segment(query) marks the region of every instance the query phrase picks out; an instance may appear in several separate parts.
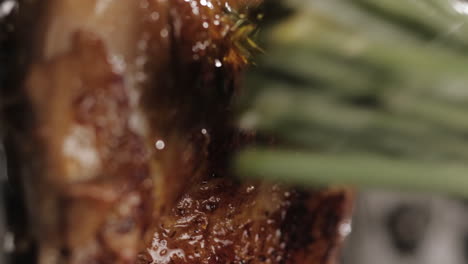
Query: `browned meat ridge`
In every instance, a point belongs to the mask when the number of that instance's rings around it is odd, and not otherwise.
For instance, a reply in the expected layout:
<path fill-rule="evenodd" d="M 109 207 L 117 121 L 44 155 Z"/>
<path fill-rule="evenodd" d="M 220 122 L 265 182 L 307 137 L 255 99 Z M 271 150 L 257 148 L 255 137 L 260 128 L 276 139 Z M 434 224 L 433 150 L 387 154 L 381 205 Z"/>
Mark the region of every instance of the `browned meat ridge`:
<path fill-rule="evenodd" d="M 259 1 L 209 0 L 45 0 L 29 2 L 38 16 L 30 26 L 19 31 L 31 33 L 28 51 L 29 61 L 23 84 L 17 87 L 26 98 L 31 119 L 29 128 L 21 132 L 24 137 L 16 143 L 21 153 L 22 178 L 25 187 L 33 240 L 38 246 L 38 264 L 137 263 L 169 264 L 262 263 L 320 264 L 334 263 L 335 250 L 341 239 L 339 227 L 349 210 L 349 195 L 346 191 L 332 190 L 308 192 L 262 182 L 239 182 L 227 169 L 229 157 L 245 138 L 232 127 L 230 116 L 230 103 L 239 81 L 240 74 L 246 65 L 245 49 L 238 22 L 242 14 Z"/>

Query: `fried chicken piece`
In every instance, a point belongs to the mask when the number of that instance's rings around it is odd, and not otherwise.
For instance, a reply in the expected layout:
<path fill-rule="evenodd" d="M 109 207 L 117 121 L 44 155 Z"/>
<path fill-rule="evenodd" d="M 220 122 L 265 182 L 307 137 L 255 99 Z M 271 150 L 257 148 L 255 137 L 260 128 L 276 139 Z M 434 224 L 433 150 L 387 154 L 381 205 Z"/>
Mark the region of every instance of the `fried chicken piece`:
<path fill-rule="evenodd" d="M 14 87 L 26 99 L 24 116 L 31 116 L 27 130 L 21 131 L 28 137 L 15 143 L 21 154 L 22 179 L 26 187 L 33 234 L 33 240 L 38 244 L 38 263 L 43 264 L 68 263 L 78 264 L 91 263 L 201 263 L 333 263 L 335 250 L 341 239 L 338 227 L 349 211 L 349 193 L 341 190 L 306 191 L 268 183 L 239 181 L 229 170 L 229 157 L 250 140 L 233 126 L 230 104 L 237 89 L 241 72 L 247 65 L 251 49 L 246 38 L 251 26 L 243 20 L 248 9 L 260 1 L 210 0 L 50 0 L 43 3 L 33 39 L 34 46 L 29 48 L 29 65 L 22 88 Z"/>

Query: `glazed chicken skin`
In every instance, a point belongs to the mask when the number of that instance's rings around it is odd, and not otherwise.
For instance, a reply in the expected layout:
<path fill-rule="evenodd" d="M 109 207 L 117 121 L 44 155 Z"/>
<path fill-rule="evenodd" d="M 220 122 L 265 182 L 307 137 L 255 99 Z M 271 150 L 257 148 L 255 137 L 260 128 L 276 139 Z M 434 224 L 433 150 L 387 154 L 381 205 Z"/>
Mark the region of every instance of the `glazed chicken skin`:
<path fill-rule="evenodd" d="M 234 152 L 252 140 L 247 133 L 239 133 L 232 123 L 231 102 L 237 91 L 242 71 L 248 65 L 252 48 L 246 38 L 251 26 L 245 19 L 247 12 L 261 1 L 204 0 L 37 0 L 22 5 L 19 14 L 31 15 L 27 8 L 40 10 L 33 24 L 17 23 L 23 27 L 32 27 L 31 45 L 27 49 L 28 61 L 21 86 L 9 87 L 25 98 L 23 118 L 28 120 L 28 127 L 16 128 L 25 136 L 11 142 L 19 154 L 21 169 L 15 175 L 23 182 L 30 221 L 30 239 L 36 243 L 38 264 L 133 263 L 163 264 L 264 263 L 319 264 L 334 263 L 336 247 L 342 239 L 338 228 L 349 212 L 349 194 L 342 190 L 306 191 L 269 183 L 240 181 L 229 170 L 229 159 Z"/>

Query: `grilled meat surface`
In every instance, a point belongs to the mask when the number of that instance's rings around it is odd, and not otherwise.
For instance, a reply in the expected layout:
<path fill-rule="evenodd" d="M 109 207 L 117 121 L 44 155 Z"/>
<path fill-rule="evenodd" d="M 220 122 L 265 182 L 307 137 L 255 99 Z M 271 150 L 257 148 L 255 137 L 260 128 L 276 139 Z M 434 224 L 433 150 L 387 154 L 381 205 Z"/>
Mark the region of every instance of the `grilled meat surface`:
<path fill-rule="evenodd" d="M 232 123 L 231 102 L 236 92 L 241 72 L 248 62 L 249 50 L 244 33 L 246 12 L 260 1 L 210 0 L 38 0 L 21 3 L 19 15 L 18 31 L 26 52 L 21 84 L 8 87 L 8 94 L 14 93 L 23 98 L 21 111 L 6 119 L 23 119 L 26 124 L 12 129 L 10 147 L 17 152 L 15 163 L 22 167 L 13 173 L 23 182 L 29 221 L 30 238 L 37 246 L 37 262 L 41 264 L 70 263 L 152 263 L 157 264 L 208 263 L 333 263 L 336 247 L 341 240 L 339 227 L 349 210 L 349 193 L 342 190 L 306 191 L 269 183 L 240 181 L 228 171 L 230 155 L 252 140 L 252 136 L 237 131 Z M 23 18 L 33 16 L 31 9 L 37 10 L 33 20 Z"/>

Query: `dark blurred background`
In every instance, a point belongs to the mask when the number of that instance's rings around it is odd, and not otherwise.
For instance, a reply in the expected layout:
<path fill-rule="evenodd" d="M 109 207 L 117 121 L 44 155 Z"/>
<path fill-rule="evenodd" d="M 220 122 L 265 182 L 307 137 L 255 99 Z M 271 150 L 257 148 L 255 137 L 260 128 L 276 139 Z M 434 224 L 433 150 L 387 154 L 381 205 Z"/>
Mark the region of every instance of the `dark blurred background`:
<path fill-rule="evenodd" d="M 459 264 L 468 263 L 468 210 L 466 201 L 434 195 L 428 195 L 380 191 L 373 191 L 360 192 L 353 219 L 352 231 L 346 242 L 346 246 L 344 250 L 341 263 L 350 264 L 441 264 Z"/>

